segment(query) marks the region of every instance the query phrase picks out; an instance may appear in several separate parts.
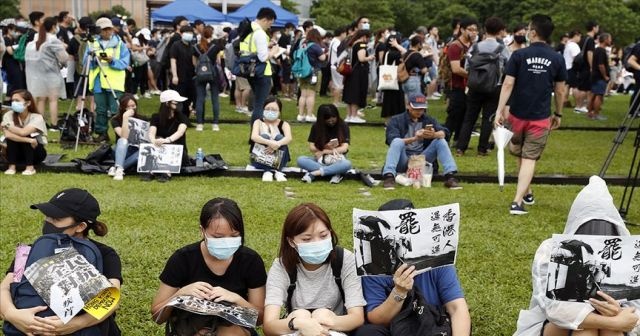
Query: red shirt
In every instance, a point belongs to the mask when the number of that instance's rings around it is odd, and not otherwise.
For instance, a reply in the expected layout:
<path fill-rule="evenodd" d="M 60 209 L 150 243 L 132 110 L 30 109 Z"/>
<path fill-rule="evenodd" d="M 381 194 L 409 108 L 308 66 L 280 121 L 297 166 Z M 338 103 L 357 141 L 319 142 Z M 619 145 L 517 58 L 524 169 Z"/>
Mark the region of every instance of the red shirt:
<path fill-rule="evenodd" d="M 469 48 L 465 45 L 460 40 L 456 40 L 450 44 L 447 49 L 447 54 L 450 62 L 455 61 L 460 61 L 460 66 L 464 69 L 465 59 L 464 55 L 465 55 Z M 452 88 L 465 89 L 466 85 L 466 78 L 458 75 L 452 72 L 451 83 Z"/>

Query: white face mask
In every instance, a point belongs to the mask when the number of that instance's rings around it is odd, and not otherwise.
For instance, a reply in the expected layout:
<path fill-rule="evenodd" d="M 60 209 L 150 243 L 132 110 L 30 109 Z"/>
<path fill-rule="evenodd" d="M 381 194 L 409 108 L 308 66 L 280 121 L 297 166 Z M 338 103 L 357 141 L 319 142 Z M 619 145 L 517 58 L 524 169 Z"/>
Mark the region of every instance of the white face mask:
<path fill-rule="evenodd" d="M 368 23 L 364 23 L 361 25 L 361 29 L 364 30 L 369 30 L 370 28 L 370 24 Z"/>

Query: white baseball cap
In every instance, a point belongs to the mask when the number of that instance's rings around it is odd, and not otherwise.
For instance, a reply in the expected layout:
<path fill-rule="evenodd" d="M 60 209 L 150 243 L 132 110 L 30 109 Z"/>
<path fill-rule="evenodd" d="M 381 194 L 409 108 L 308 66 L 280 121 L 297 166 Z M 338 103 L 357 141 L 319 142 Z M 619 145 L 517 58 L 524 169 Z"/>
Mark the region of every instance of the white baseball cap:
<path fill-rule="evenodd" d="M 113 28 L 113 26 L 112 21 L 108 18 L 106 18 L 102 17 L 104 18 L 100 18 L 96 21 L 95 25 L 101 29 L 112 28 Z"/>
<path fill-rule="evenodd" d="M 145 27 L 145 28 L 140 29 L 136 34 L 136 36 L 142 35 L 146 40 L 150 40 L 151 38 L 151 33 L 149 29 Z"/>
<path fill-rule="evenodd" d="M 183 97 L 176 91 L 174 90 L 166 90 L 160 93 L 160 103 L 164 103 L 172 101 L 183 102 L 189 98 Z"/>

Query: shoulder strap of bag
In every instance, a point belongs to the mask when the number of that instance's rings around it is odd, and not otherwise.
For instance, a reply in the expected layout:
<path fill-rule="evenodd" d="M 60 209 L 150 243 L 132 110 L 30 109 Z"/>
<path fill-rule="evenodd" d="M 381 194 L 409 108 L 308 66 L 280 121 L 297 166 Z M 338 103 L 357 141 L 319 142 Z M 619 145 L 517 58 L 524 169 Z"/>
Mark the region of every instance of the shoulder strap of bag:
<path fill-rule="evenodd" d="M 292 302 L 291 304 L 293 294 L 296 288 L 297 274 L 297 267 L 291 272 L 287 272 L 289 277 L 289 285 L 287 289 L 286 310 L 288 315 L 292 310 Z"/>
<path fill-rule="evenodd" d="M 335 258 L 331 262 L 331 266 L 335 282 L 338 287 L 342 299 L 343 305 L 345 302 L 345 295 L 342 283 L 341 273 L 343 264 L 344 254 L 344 249 L 340 246 L 336 246 L 335 251 L 336 249 L 336 254 Z"/>

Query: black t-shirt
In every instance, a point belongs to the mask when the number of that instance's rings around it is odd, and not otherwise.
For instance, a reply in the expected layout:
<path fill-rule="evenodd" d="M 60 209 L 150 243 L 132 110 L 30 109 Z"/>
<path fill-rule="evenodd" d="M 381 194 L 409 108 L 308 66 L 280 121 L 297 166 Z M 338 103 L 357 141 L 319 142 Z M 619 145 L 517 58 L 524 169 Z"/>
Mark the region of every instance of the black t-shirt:
<path fill-rule="evenodd" d="M 340 126 L 337 125 L 333 127 L 327 127 L 327 135 L 326 133 L 327 138 L 325 141 L 325 145 L 332 139 L 339 139 L 339 134 Z M 342 123 L 342 133 L 344 137 L 344 141 L 340 142 L 339 145 L 343 143 L 350 143 L 350 131 L 348 126 L 346 123 Z M 314 123 L 311 128 L 307 141 L 310 143 L 315 143 L 317 136 L 317 123 Z M 322 150 L 322 147 L 317 149 Z"/>
<path fill-rule="evenodd" d="M 200 247 L 201 242 L 197 242 L 186 246 L 174 252 L 167 262 L 159 278 L 164 284 L 176 288 L 182 288 L 192 283 L 200 281 L 208 283 L 213 286 L 217 286 L 222 287 L 243 297 L 245 300 L 248 299 L 248 290 L 251 289 L 259 288 L 265 285 L 267 276 L 263 260 L 255 251 L 245 246 L 241 246 L 233 256 L 233 258 L 226 271 L 223 275 L 218 275 L 212 272 L 206 263 Z"/>
<path fill-rule="evenodd" d="M 607 76 L 610 72 L 609 62 L 607 54 L 606 49 L 599 47 L 595 49 L 593 56 L 593 65 L 591 71 L 592 77 L 592 81 L 605 80 L 605 78 L 603 77 L 599 68 L 600 65 L 604 65 Z"/>
<path fill-rule="evenodd" d="M 2 59 L 2 67 L 5 69 L 13 68 L 16 69 L 20 66 L 19 61 L 15 60 L 13 56 L 6 53 Z M 18 40 L 14 40 L 13 38 L 6 36 L 5 35 L 4 40 L 5 46 L 12 46 L 18 43 Z"/>
<path fill-rule="evenodd" d="M 407 71 L 408 71 L 412 74 L 416 74 L 422 69 L 426 67 L 426 63 L 425 60 L 419 52 L 411 51 L 412 50 L 408 51 L 405 57 L 405 64 Z"/>
<path fill-rule="evenodd" d="M 352 47 L 352 55 L 351 64 L 356 65 L 360 64 L 363 65 L 368 65 L 368 61 L 362 62 L 360 62 L 358 56 L 358 52 L 361 50 L 365 50 L 365 55 L 366 53 L 367 47 L 366 43 L 357 42 L 359 43 L 355 43 Z"/>
<path fill-rule="evenodd" d="M 636 43 L 631 52 L 631 55 L 635 56 L 636 62 L 640 63 L 640 43 Z M 640 83 L 640 70 L 634 70 L 634 76 L 636 83 Z"/>
<path fill-rule="evenodd" d="M 589 68 L 588 65 L 588 59 L 587 52 L 590 51 L 594 52 L 596 48 L 595 44 L 595 40 L 591 37 L 587 35 L 586 34 L 585 41 L 584 39 L 581 45 L 582 46 L 584 46 L 583 50 L 582 50 L 585 63 L 588 66 L 585 68 Z"/>
<path fill-rule="evenodd" d="M 78 55 L 77 54 L 79 50 L 80 46 L 80 44 L 78 41 L 78 40 L 74 35 L 74 38 L 70 39 L 68 43 L 67 44 L 67 50 L 66 50 L 68 54 L 74 56 L 75 59 L 77 60 Z M 81 57 L 83 56 L 82 54 Z"/>
<path fill-rule="evenodd" d="M 279 40 L 278 41 L 278 46 L 284 48 L 285 48 L 292 43 L 292 39 L 290 35 L 286 34 L 282 34 Z"/>
<path fill-rule="evenodd" d="M 566 81 L 567 73 L 563 57 L 545 43 L 537 42 L 526 48 L 516 50 L 511 56 L 507 64 L 505 74 L 516 78 L 510 101 L 512 114 L 519 118 L 529 120 L 539 120 L 547 118 L 551 115 L 551 93 L 553 92 L 555 83 Z"/>
<path fill-rule="evenodd" d="M 70 41 L 69 34 L 69 29 L 59 25 L 59 30 L 57 34 L 58 39 L 62 40 L 64 43 L 68 45 Z"/>
<path fill-rule="evenodd" d="M 192 81 L 195 73 L 195 69 L 193 63 L 192 58 L 194 51 L 192 46 L 179 41 L 175 43 L 171 46 L 170 53 L 170 59 L 176 59 L 176 69 L 178 77 L 180 82 Z"/>
<path fill-rule="evenodd" d="M 180 124 L 188 125 L 189 121 L 187 117 L 183 114 L 176 110 L 173 115 L 173 118 L 168 120 L 165 126 L 160 124 L 160 118 L 159 114 L 155 114 L 151 116 L 150 126 L 155 126 L 157 130 L 156 131 L 156 138 L 167 138 L 172 135 L 177 131 Z M 172 144 L 176 144 L 183 145 L 186 151 L 186 131 L 183 136 L 178 139 L 174 139 Z"/>

